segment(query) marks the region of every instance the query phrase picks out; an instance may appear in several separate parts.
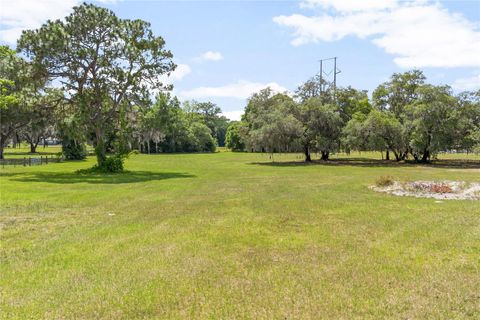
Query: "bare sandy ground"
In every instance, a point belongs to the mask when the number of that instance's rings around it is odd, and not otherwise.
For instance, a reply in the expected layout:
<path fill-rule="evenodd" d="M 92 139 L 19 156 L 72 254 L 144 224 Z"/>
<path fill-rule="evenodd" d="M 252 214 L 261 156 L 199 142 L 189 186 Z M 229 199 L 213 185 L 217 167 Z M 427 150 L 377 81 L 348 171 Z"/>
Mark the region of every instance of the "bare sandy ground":
<path fill-rule="evenodd" d="M 420 198 L 432 198 L 440 200 L 480 200 L 480 183 L 468 183 L 461 181 L 425 181 L 403 182 L 394 181 L 391 185 L 382 187 L 378 186 L 370 186 L 371 189 L 377 192 L 381 192 L 399 196 L 410 196 Z M 447 191 L 442 192 L 434 191 L 437 189 L 443 189 Z"/>

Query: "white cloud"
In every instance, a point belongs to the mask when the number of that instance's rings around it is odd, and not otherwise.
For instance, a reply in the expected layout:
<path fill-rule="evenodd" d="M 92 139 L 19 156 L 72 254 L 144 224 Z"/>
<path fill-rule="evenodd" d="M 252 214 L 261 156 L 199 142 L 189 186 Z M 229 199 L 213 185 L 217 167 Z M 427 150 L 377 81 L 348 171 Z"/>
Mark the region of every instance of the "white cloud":
<path fill-rule="evenodd" d="M 163 75 L 161 76 L 160 80 L 165 84 L 172 84 L 173 82 L 180 81 L 187 75 L 191 73 L 191 69 L 189 65 L 185 64 L 177 63 L 177 67 L 176 68 L 170 75 L 171 76 Z"/>
<path fill-rule="evenodd" d="M 62 19 L 71 13 L 73 7 L 80 4 L 82 0 L 16 0 L 12 1 L 6 0 L 0 0 L 0 6 L 3 10 L 0 10 L 0 41 L 15 45 L 23 30 L 38 28 L 48 20 Z M 96 0 L 95 2 L 106 4 L 113 4 L 122 0 Z"/>
<path fill-rule="evenodd" d="M 478 72 L 478 74 L 474 76 L 465 78 L 461 78 L 456 80 L 452 83 L 452 88 L 458 91 L 471 91 L 480 89 L 480 72 Z"/>
<path fill-rule="evenodd" d="M 315 7 L 330 8 L 335 12 L 331 13 L 324 12 L 316 16 L 307 16 L 299 14 L 294 14 L 287 16 L 278 16 L 273 18 L 274 23 L 294 29 L 294 38 L 291 43 L 296 46 L 323 41 L 337 41 L 349 36 L 355 36 L 362 39 L 369 39 L 376 45 L 395 57 L 394 62 L 398 65 L 405 68 L 418 67 L 463 67 L 480 66 L 480 33 L 478 25 L 468 20 L 463 16 L 449 11 L 437 3 L 433 4 L 427 1 L 410 1 L 406 2 L 382 1 L 353 1 L 311 0 L 303 3 L 304 7 Z"/>
<path fill-rule="evenodd" d="M 94 1 L 106 4 L 115 4 L 123 0 L 96 0 Z"/>
<path fill-rule="evenodd" d="M 238 82 L 222 86 L 214 87 L 200 87 L 189 90 L 181 91 L 179 96 L 189 99 L 195 99 L 211 97 L 235 98 L 240 99 L 245 99 L 249 97 L 254 93 L 259 91 L 269 86 L 273 91 L 278 92 L 285 92 L 288 90 L 275 82 L 267 83 L 262 83 L 240 80 Z"/>
<path fill-rule="evenodd" d="M 208 51 L 204 53 L 199 57 L 195 59 L 197 60 L 200 61 L 218 61 L 223 60 L 223 56 L 220 52 L 216 51 Z"/>
<path fill-rule="evenodd" d="M 40 1 L 36 0 L 18 0 L 12 1 L 0 0 L 0 4 L 3 9 L 0 12 L 0 40 L 11 44 L 15 44 L 23 29 L 27 29 L 38 28 L 49 19 L 53 20 L 65 17 L 71 12 L 72 7 L 78 3 L 78 0 L 44 0 Z"/>
<path fill-rule="evenodd" d="M 228 111 L 222 112 L 222 115 L 229 119 L 233 121 L 237 121 L 241 120 L 241 116 L 244 114 L 244 110 L 236 110 L 234 111 Z"/>
<path fill-rule="evenodd" d="M 175 70 L 171 73 L 169 78 L 173 80 L 179 81 L 181 80 L 187 75 L 191 73 L 191 69 L 189 65 L 185 64 L 177 64 L 177 66 Z"/>
<path fill-rule="evenodd" d="M 396 0 L 331 0 L 305 0 L 300 3 L 300 7 L 305 8 L 310 8 L 321 7 L 325 9 L 332 8 L 339 11 L 350 12 L 356 11 L 371 10 L 376 10 L 381 9 L 392 8 L 396 6 Z"/>

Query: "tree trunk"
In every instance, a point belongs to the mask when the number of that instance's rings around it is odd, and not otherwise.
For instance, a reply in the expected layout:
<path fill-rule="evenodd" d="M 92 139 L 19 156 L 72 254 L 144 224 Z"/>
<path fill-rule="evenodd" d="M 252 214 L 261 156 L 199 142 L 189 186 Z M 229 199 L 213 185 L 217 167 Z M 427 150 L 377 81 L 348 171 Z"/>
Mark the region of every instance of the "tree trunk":
<path fill-rule="evenodd" d="M 311 161 L 311 156 L 310 151 L 308 147 L 305 147 L 304 150 L 305 158 L 305 162 L 311 162 L 312 160 Z"/>
<path fill-rule="evenodd" d="M 36 153 L 36 150 L 38 143 L 34 143 L 30 142 L 30 153 Z"/>
<path fill-rule="evenodd" d="M 0 137 L 0 159 L 4 160 L 4 148 L 8 146 L 8 135 L 5 135 L 1 134 Z"/>
<path fill-rule="evenodd" d="M 147 141 L 147 146 L 148 154 L 150 154 L 150 140 Z"/>
<path fill-rule="evenodd" d="M 329 151 L 321 151 L 321 160 L 326 161 L 329 159 Z"/>
<path fill-rule="evenodd" d="M 386 155 L 385 159 L 388 160 L 390 160 L 390 153 L 388 149 L 386 151 Z"/>
<path fill-rule="evenodd" d="M 428 162 L 430 158 L 430 154 L 429 150 L 424 150 L 424 151 L 421 161 L 422 163 L 426 163 Z"/>
<path fill-rule="evenodd" d="M 397 152 L 398 151 L 393 150 L 394 155 L 395 157 L 395 159 L 398 163 L 398 161 L 402 160 L 402 154 Z"/>
<path fill-rule="evenodd" d="M 96 142 L 95 151 L 97 159 L 97 163 L 99 167 L 103 165 L 106 159 L 106 148 L 100 129 L 96 129 Z"/>

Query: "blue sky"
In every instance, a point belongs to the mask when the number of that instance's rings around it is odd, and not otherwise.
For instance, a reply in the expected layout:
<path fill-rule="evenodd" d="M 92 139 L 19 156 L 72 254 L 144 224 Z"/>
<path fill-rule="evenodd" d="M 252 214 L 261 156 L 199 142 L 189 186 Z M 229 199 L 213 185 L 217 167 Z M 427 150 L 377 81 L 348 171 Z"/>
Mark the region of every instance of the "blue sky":
<path fill-rule="evenodd" d="M 452 85 L 456 91 L 480 88 L 480 1 L 426 1 L 365 0 L 245 1 L 123 1 L 103 0 L 95 3 L 110 8 L 121 18 L 138 18 L 151 22 L 154 32 L 166 40 L 167 48 L 171 50 L 179 67 L 169 80 L 175 85 L 174 93 L 182 99 L 208 100 L 217 103 L 229 118 L 238 118 L 250 94 L 268 85 L 279 91 L 287 90 L 292 91 L 301 83 L 318 72 L 318 59 L 337 56 L 339 70 L 338 82 L 340 86 L 351 85 L 356 88 L 371 91 L 394 72 L 401 72 L 417 67 L 423 70 L 431 83 Z M 0 0 L 1 6 L 11 8 L 0 12 L 0 42 L 13 45 L 20 29 L 37 27 L 48 18 L 61 18 L 70 12 L 78 0 L 18 0 L 13 3 Z"/>

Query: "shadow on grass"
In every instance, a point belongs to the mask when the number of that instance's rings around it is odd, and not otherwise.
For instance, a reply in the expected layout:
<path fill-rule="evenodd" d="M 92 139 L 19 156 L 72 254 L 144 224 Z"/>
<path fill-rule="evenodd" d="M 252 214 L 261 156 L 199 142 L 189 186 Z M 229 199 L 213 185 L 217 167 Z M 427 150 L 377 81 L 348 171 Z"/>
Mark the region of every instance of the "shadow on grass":
<path fill-rule="evenodd" d="M 470 160 L 435 160 L 428 163 L 418 163 L 414 161 L 406 161 L 398 162 L 391 160 L 380 160 L 364 158 L 334 158 L 328 161 L 316 160 L 311 162 L 297 161 L 273 162 L 253 162 L 249 164 L 282 167 L 320 165 L 325 166 L 346 166 L 369 167 L 405 167 L 420 166 L 431 167 L 446 168 L 469 169 L 480 169 L 480 161 Z"/>
<path fill-rule="evenodd" d="M 138 171 L 126 171 L 126 172 L 115 174 L 99 174 L 93 173 L 83 174 L 72 172 L 73 173 L 58 172 L 16 173 L 6 173 L 0 174 L 1 178 L 10 177 L 14 177 L 10 180 L 24 182 L 38 182 L 62 184 L 89 183 L 92 184 L 113 184 L 136 183 L 150 181 L 183 178 L 192 178 L 197 176 L 191 174 L 175 172 L 160 172 Z"/>
<path fill-rule="evenodd" d="M 12 155 L 19 156 L 31 157 L 38 156 L 44 156 L 46 155 L 51 156 L 49 155 L 55 156 L 59 154 L 61 152 L 59 151 L 56 152 L 52 151 L 39 151 L 34 153 L 17 151 L 13 152 L 11 152 L 5 151 L 4 155 L 7 157 Z"/>

